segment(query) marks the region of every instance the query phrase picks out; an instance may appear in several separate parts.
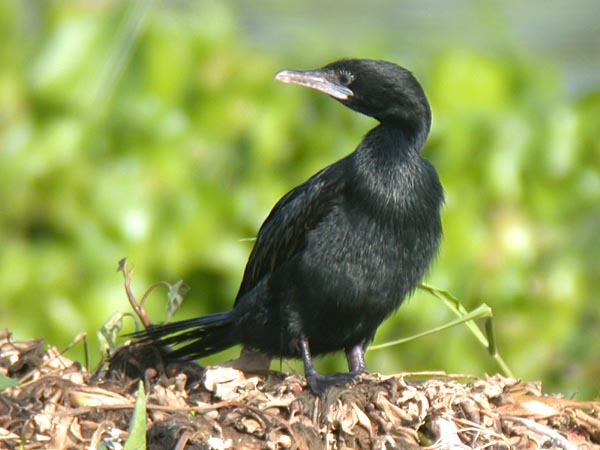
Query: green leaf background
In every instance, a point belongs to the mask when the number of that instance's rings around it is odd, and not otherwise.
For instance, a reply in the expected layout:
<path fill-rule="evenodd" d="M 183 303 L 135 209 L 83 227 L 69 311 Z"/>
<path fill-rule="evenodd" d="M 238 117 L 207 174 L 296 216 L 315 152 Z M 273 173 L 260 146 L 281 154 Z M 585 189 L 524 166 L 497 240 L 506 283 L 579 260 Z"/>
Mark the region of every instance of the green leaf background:
<path fill-rule="evenodd" d="M 444 246 L 426 281 L 461 298 L 469 311 L 484 302 L 493 307 L 498 347 L 518 377 L 544 381 L 546 388 L 582 398 L 598 396 L 600 321 L 600 239 L 600 94 L 598 78 L 575 92 L 565 86 L 570 70 L 524 44 L 498 2 L 471 3 L 446 21 L 433 21 L 420 2 L 360 2 L 306 3 L 227 1 L 172 2 L 2 1 L 0 5 L 0 322 L 19 338 L 42 337 L 63 348 L 81 331 L 87 331 L 94 354 L 96 331 L 113 312 L 129 310 L 116 263 L 125 255 L 136 267 L 133 288 L 140 296 L 156 280 L 183 281 L 192 288 L 176 319 L 229 308 L 235 296 L 253 236 L 277 199 L 317 170 L 350 152 L 374 123 L 309 90 L 278 84 L 271 79 L 279 68 L 313 68 L 345 55 L 388 59 L 410 68 L 424 84 L 434 111 L 434 127 L 424 155 L 436 165 L 447 193 Z M 481 375 L 498 371 L 494 363 L 463 326 L 398 347 L 369 354 L 368 365 L 375 371 L 440 370 Z M 418 292 L 378 332 L 377 343 L 424 331 L 453 319 L 450 312 L 433 298 Z M 147 304 L 154 321 L 164 320 L 166 297 L 154 294 Z M 598 3 L 574 2 L 588 8 L 577 17 L 597 18 L 583 24 L 597 29 Z M 318 361 L 322 370 L 343 370 L 343 357 L 337 355 Z M 535 35 L 543 27 L 534 8 L 524 22 Z M 598 45 L 577 50 L 598 63 Z M 236 355 L 234 350 L 206 361 L 215 362 Z M 78 347 L 68 355 L 82 360 L 83 350 Z M 567 62 L 575 51 L 565 46 L 563 53 Z"/>

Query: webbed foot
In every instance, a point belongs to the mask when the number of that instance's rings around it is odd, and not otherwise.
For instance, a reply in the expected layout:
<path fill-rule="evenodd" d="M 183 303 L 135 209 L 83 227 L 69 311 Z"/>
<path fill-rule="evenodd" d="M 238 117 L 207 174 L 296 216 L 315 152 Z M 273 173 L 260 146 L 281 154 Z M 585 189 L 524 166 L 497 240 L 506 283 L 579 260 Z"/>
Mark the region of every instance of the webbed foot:
<path fill-rule="evenodd" d="M 322 397 L 326 392 L 326 391 L 332 387 L 348 384 L 354 384 L 359 373 L 354 372 L 340 373 L 325 375 L 320 374 L 315 371 L 314 372 L 306 374 L 308 384 L 312 392 L 316 395 Z"/>

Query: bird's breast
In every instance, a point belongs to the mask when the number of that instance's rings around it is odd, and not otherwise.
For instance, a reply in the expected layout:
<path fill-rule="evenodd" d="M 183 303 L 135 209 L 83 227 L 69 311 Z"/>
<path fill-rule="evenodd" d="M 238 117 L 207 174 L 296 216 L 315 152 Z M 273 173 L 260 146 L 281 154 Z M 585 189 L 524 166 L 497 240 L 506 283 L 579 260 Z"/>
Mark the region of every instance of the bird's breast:
<path fill-rule="evenodd" d="M 418 217 L 403 216 L 396 211 L 397 216 L 392 216 L 390 211 L 383 211 L 379 217 L 355 204 L 341 204 L 310 234 L 303 260 L 304 268 L 310 275 L 311 284 L 321 291 L 321 297 L 338 298 L 343 296 L 352 300 L 348 307 L 360 309 L 369 304 L 376 306 L 383 301 L 382 308 L 394 310 L 406 295 L 422 277 L 437 248 L 436 226 L 425 226 Z M 435 216 L 431 221 L 436 222 Z"/>

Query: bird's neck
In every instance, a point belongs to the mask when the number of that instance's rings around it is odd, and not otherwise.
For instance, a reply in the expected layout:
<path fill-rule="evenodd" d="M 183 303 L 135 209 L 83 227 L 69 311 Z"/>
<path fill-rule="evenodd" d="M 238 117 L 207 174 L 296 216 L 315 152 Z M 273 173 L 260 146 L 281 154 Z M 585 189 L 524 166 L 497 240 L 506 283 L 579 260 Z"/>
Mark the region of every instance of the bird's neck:
<path fill-rule="evenodd" d="M 399 124 L 391 122 L 392 123 L 382 123 L 367 133 L 357 150 L 358 158 L 366 158 L 387 165 L 401 164 L 404 162 L 418 157 L 425 144 L 429 130 L 419 129 L 409 129 Z"/>
<path fill-rule="evenodd" d="M 375 213 L 393 217 L 394 211 L 400 214 L 411 214 L 422 206 L 419 202 L 421 198 L 428 196 L 427 192 L 432 185 L 438 190 L 439 182 L 432 166 L 419 155 L 425 142 L 426 134 L 410 134 L 401 128 L 382 124 L 367 134 L 352 157 L 352 176 L 355 181 L 350 190 L 359 193 L 358 197 L 365 199 L 370 209 L 379 209 Z"/>

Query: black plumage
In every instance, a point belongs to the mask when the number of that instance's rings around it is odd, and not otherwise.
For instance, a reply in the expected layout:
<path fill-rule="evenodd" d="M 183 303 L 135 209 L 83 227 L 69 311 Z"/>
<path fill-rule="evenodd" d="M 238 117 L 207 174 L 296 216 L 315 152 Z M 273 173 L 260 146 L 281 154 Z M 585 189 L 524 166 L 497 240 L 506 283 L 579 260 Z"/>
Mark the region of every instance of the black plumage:
<path fill-rule="evenodd" d="M 424 276 L 437 252 L 441 235 L 440 211 L 443 201 L 443 190 L 434 167 L 420 155 L 430 129 L 431 111 L 423 89 L 410 72 L 390 62 L 347 58 L 312 71 L 280 71 L 275 77 L 279 81 L 307 86 L 327 94 L 353 110 L 377 119 L 380 123 L 367 134 L 354 152 L 322 170 L 279 200 L 261 227 L 246 267 L 240 289 L 232 310 L 150 328 L 138 337 L 142 340 L 151 340 L 176 347 L 165 355 L 169 359 L 204 357 L 237 344 L 271 356 L 303 358 L 308 382 L 314 392 L 321 393 L 330 385 L 350 381 L 356 372 L 365 371 L 364 352 L 382 321 L 397 309 Z M 316 373 L 311 357 L 339 350 L 346 351 L 350 373 L 325 376 Z"/>

